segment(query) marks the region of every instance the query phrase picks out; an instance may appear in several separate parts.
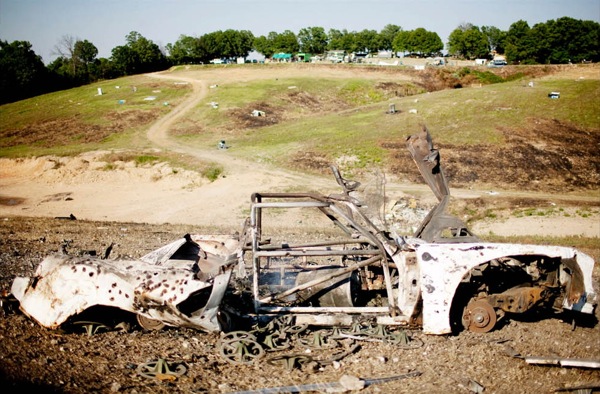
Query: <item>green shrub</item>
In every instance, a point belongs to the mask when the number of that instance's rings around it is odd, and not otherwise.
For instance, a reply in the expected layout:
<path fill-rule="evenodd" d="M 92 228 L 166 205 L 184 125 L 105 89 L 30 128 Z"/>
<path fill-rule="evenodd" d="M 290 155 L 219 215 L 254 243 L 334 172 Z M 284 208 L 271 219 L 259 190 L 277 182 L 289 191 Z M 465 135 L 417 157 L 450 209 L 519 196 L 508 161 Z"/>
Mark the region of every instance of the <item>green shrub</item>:
<path fill-rule="evenodd" d="M 219 176 L 223 173 L 223 169 L 222 167 L 217 165 L 213 165 L 205 169 L 202 173 L 203 176 L 212 182 L 219 178 Z"/>
<path fill-rule="evenodd" d="M 147 164 L 152 164 L 159 160 L 159 157 L 151 155 L 141 155 L 136 157 L 135 157 L 134 161 L 135 161 L 136 166 L 139 166 Z"/>

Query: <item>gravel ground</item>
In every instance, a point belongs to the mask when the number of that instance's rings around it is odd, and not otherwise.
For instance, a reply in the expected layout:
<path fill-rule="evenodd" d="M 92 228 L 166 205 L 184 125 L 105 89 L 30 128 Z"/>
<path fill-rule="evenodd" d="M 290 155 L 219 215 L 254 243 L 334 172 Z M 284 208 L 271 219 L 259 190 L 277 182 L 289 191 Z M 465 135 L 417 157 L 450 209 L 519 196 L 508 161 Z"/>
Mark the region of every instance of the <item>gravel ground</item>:
<path fill-rule="evenodd" d="M 584 322 L 574 329 L 569 319 L 559 316 L 542 317 L 533 321 L 508 321 L 487 335 L 464 332 L 454 336 L 428 336 L 416 331 L 406 331 L 412 339 L 409 346 L 378 342 L 339 340 L 336 347 L 314 350 L 298 339 L 290 348 L 270 354 L 250 365 L 232 365 L 219 356 L 219 335 L 203 333 L 195 330 L 170 328 L 159 331 L 145 331 L 131 321 L 128 329 L 103 331 L 88 335 L 82 327 L 70 326 L 54 331 L 41 327 L 5 302 L 0 324 L 0 377 L 3 392 L 110 393 L 163 393 L 196 392 L 222 393 L 282 386 L 336 382 L 346 375 L 368 379 L 419 372 L 399 380 L 370 385 L 362 389 L 354 385 L 354 392 L 430 393 L 434 392 L 457 393 L 479 392 L 502 393 L 551 393 L 560 388 L 588 385 L 600 386 L 600 370 L 532 365 L 513 355 L 600 359 L 600 330 L 596 320 Z M 34 218 L 11 217 L 0 220 L 0 288 L 8 291 L 15 276 L 29 276 L 46 254 L 59 251 L 67 239 L 69 254 L 95 250 L 100 255 L 114 241 L 111 257 L 138 257 L 187 233 L 215 233 L 213 229 L 182 225 L 157 225 Z M 145 377 L 138 372 L 144 363 L 165 359 L 174 370 L 179 365 L 185 372 L 173 380 L 171 376 Z M 315 361 L 294 369 L 267 360 L 270 356 L 295 354 L 309 355 Z M 355 351 L 336 362 L 324 362 L 353 345 L 359 345 Z M 596 266 L 594 281 L 598 287 L 600 274 Z M 125 316 L 114 316 L 115 320 L 131 320 Z M 303 333 L 305 338 L 311 338 L 310 333 Z"/>

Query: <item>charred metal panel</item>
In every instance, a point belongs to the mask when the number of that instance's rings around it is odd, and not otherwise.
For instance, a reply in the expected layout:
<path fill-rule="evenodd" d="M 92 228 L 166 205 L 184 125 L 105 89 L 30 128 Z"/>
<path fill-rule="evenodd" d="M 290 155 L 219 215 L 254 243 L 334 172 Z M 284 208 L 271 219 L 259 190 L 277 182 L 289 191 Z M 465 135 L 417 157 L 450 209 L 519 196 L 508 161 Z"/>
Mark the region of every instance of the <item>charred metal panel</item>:
<path fill-rule="evenodd" d="M 202 251 L 187 235 L 183 240 L 176 241 L 145 256 L 139 260 L 109 260 L 64 256 L 49 256 L 42 261 L 32 278 L 15 278 L 11 291 L 19 301 L 21 310 L 43 326 L 55 329 L 69 318 L 92 306 L 99 305 L 118 308 L 175 326 L 186 326 L 212 331 L 221 329 L 215 317 L 231 276 L 231 260 Z M 198 295 L 203 290 L 208 291 L 206 298 L 192 313 L 186 314 L 178 309 L 179 305 Z M 188 258 L 187 260 L 173 259 L 173 257 Z"/>
<path fill-rule="evenodd" d="M 489 261 L 509 256 L 545 256 L 562 259 L 566 261 L 576 260 L 576 265 L 585 279 L 582 280 L 575 276 L 568 278 L 585 289 L 576 302 L 565 303 L 565 307 L 570 309 L 576 306 L 582 310 L 593 310 L 596 297 L 591 281 L 593 265 L 593 260 L 588 256 L 571 248 L 551 246 L 504 244 L 421 244 L 416 247 L 417 256 L 421 269 L 421 289 L 423 300 L 423 328 L 426 333 L 435 334 L 451 333 L 450 318 L 450 311 L 452 300 L 461 281 L 472 269 Z"/>

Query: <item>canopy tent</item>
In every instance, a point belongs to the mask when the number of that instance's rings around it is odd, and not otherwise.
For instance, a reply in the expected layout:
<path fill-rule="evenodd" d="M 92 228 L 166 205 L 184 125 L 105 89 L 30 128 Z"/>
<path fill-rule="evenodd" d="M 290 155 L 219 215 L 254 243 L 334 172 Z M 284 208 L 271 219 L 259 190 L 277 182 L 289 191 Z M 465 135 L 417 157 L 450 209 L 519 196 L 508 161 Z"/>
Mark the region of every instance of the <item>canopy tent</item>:
<path fill-rule="evenodd" d="M 292 55 L 288 53 L 276 53 L 278 54 L 274 54 L 272 58 L 278 60 L 287 60 L 292 58 Z"/>

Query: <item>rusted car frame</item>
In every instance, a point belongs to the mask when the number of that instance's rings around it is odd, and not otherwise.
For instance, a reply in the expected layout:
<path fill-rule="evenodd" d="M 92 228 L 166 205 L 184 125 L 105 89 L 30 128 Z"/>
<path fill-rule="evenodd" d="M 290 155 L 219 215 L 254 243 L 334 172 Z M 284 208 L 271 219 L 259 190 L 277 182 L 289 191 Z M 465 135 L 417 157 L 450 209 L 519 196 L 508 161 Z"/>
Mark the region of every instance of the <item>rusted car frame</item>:
<path fill-rule="evenodd" d="M 490 331 L 504 314 L 520 314 L 541 306 L 590 313 L 594 312 L 595 296 L 591 279 L 594 262 L 590 257 L 571 248 L 531 245 L 519 245 L 472 242 L 474 236 L 467 232 L 449 232 L 450 237 L 438 243 L 426 242 L 419 238 L 394 238 L 374 226 L 354 202 L 345 198 L 320 196 L 311 194 L 269 194 L 253 194 L 251 223 L 252 235 L 252 292 L 256 316 L 293 315 L 298 323 L 333 326 L 368 320 L 385 325 L 419 326 L 428 334 L 446 334 L 463 326 L 473 331 L 484 332 Z M 264 227 L 261 222 L 263 210 L 282 209 L 318 209 L 342 230 L 343 238 L 321 242 L 295 244 L 286 242 L 275 244 L 263 240 Z M 456 220 L 443 220 L 444 225 L 452 224 L 452 229 L 463 228 Z"/>

